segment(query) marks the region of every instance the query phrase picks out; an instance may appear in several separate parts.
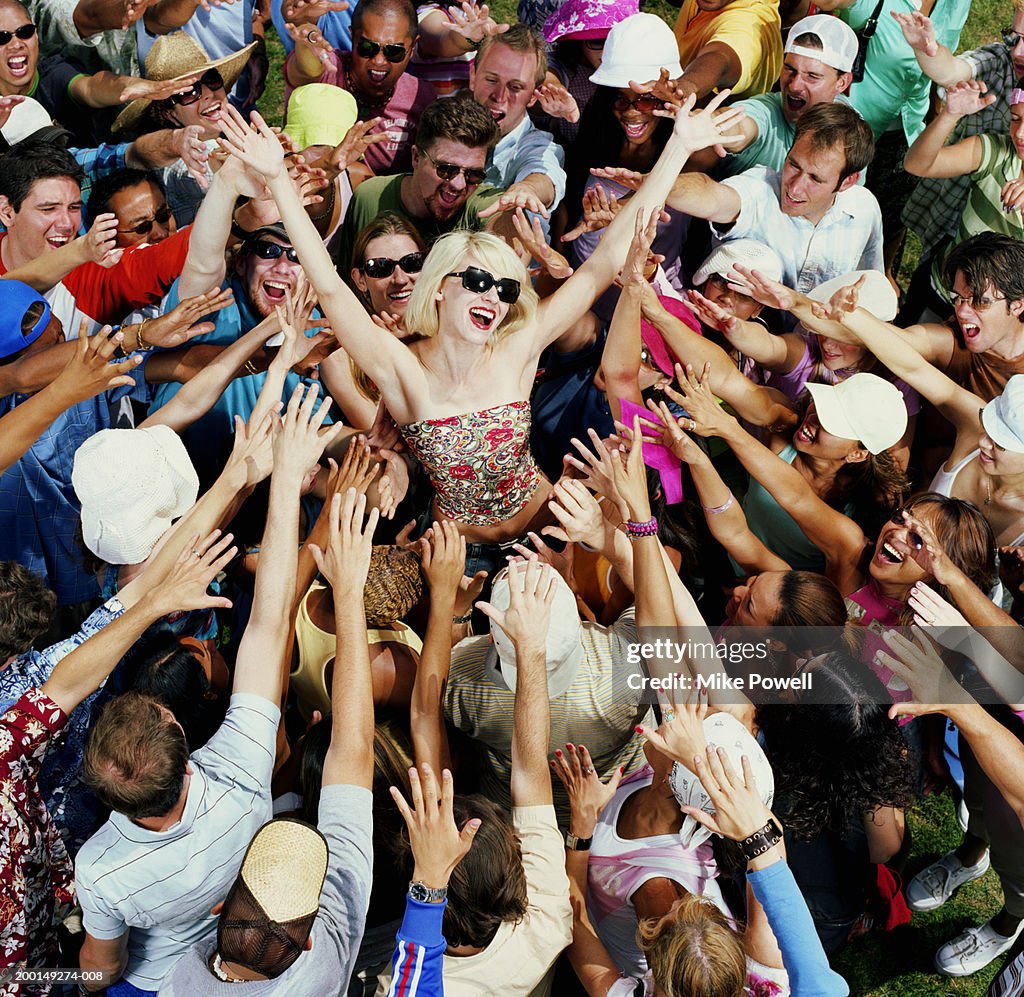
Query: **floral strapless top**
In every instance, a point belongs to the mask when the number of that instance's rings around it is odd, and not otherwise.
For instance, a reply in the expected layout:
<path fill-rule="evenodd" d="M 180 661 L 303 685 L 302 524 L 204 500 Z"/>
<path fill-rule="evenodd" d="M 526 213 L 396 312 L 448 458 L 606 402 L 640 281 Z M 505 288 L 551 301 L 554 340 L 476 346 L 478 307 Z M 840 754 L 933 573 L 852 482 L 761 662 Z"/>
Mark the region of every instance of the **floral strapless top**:
<path fill-rule="evenodd" d="M 466 414 L 409 423 L 399 428 L 406 443 L 426 470 L 435 489 L 438 505 L 444 517 L 471 525 L 487 526 L 499 524 L 513 517 L 529 503 L 540 481 L 540 472 L 530 449 L 531 409 L 528 400 L 501 404 Z"/>

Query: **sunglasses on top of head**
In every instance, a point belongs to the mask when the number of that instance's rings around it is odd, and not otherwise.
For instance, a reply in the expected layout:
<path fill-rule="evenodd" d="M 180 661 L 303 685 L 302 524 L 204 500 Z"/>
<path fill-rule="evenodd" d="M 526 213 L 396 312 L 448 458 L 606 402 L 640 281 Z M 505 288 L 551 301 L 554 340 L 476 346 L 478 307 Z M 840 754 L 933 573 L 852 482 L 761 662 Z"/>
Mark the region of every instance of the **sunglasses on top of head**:
<path fill-rule="evenodd" d="M 194 83 L 190 89 L 178 94 L 173 95 L 169 100 L 180 106 L 188 106 L 200 100 L 203 86 L 212 92 L 223 90 L 225 86 L 223 79 L 217 70 L 212 69 L 204 73 L 202 77 Z"/>
<path fill-rule="evenodd" d="M 505 304 L 512 305 L 517 301 L 520 295 L 520 281 L 510 278 L 497 279 L 489 272 L 477 267 L 467 267 L 464 271 L 447 273 L 446 277 L 456 277 L 461 278 L 462 287 L 474 293 L 483 294 L 495 286 L 497 293 L 498 299 Z"/>
<path fill-rule="evenodd" d="M 644 114 L 648 114 L 662 107 L 664 102 L 649 94 L 640 95 L 633 98 L 620 94 L 613 103 L 613 110 L 619 113 L 625 113 L 632 109 Z"/>
<path fill-rule="evenodd" d="M 166 204 L 155 211 L 153 217 L 128 228 L 124 229 L 118 229 L 117 231 L 124 234 L 136 234 L 142 236 L 149 235 L 152 230 L 154 224 L 165 225 L 169 222 L 171 215 L 171 209 Z"/>
<path fill-rule="evenodd" d="M 247 243 L 245 247 L 247 251 L 264 260 L 277 260 L 284 254 L 290 263 L 298 263 L 299 259 L 296 250 L 290 246 L 283 246 L 277 243 L 263 240 L 258 240 Z"/>
<path fill-rule="evenodd" d="M 36 33 L 36 25 L 32 23 L 27 23 L 16 28 L 13 32 L 4 30 L 0 31 L 0 47 L 6 46 L 15 38 L 23 41 L 32 38 Z"/>
<path fill-rule="evenodd" d="M 408 49 L 404 44 L 398 43 L 381 44 L 362 37 L 355 43 L 355 53 L 362 58 L 373 60 L 382 50 L 387 61 L 394 64 L 402 62 L 408 56 Z"/>
<path fill-rule="evenodd" d="M 407 274 L 419 273 L 423 268 L 425 256 L 422 252 L 417 251 L 406 255 L 399 259 L 385 257 L 371 258 L 366 260 L 360 269 L 366 276 L 377 279 L 390 277 L 397 267 Z"/>

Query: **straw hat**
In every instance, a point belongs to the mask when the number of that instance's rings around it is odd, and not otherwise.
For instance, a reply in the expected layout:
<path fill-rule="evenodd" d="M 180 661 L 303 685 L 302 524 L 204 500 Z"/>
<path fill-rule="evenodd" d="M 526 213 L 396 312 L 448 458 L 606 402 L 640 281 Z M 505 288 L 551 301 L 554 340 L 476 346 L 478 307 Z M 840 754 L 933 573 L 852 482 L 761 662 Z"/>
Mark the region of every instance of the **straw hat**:
<path fill-rule="evenodd" d="M 145 62 L 145 79 L 156 81 L 179 80 L 217 68 L 224 81 L 226 90 L 230 90 L 239 77 L 256 45 L 255 41 L 244 48 L 220 59 L 211 60 L 204 48 L 190 35 L 180 30 L 169 34 L 159 36 L 147 54 Z M 123 109 L 112 126 L 112 131 L 128 130 L 137 123 L 152 101 L 146 98 L 132 101 Z"/>

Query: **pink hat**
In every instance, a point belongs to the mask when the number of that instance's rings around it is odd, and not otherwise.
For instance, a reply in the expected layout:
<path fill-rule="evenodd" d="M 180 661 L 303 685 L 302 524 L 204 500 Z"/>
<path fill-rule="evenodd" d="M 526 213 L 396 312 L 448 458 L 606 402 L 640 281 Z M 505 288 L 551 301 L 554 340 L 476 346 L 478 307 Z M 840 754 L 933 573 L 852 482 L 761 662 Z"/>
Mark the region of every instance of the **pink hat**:
<path fill-rule="evenodd" d="M 606 37 L 613 25 L 638 12 L 638 0 L 569 0 L 553 12 L 544 23 L 543 35 L 550 46 L 561 40 L 581 40 Z"/>
<path fill-rule="evenodd" d="M 674 361 L 661 335 L 655 327 L 645 319 L 641 319 L 641 335 L 643 343 L 648 349 L 657 368 L 670 377 L 674 374 Z M 702 329 L 699 321 L 686 303 L 677 298 L 658 294 L 659 301 L 666 310 L 685 324 L 695 332 L 702 335 Z"/>

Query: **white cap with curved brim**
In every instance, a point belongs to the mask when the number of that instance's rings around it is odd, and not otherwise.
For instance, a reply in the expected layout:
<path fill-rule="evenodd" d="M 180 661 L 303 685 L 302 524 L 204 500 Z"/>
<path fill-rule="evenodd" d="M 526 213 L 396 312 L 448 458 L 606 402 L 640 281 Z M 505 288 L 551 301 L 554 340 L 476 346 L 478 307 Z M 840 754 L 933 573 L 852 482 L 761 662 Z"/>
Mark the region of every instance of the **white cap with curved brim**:
<path fill-rule="evenodd" d="M 982 412 L 981 420 L 986 435 L 1000 447 L 1014 453 L 1024 453 L 1024 374 L 1017 374 L 1010 378 L 1000 395 L 988 402 Z"/>
<path fill-rule="evenodd" d="M 168 34 L 159 36 L 150 49 L 146 57 L 145 79 L 155 81 L 169 81 L 182 79 L 214 69 L 218 70 L 228 91 L 233 87 L 257 45 L 255 41 L 240 50 L 218 59 L 211 59 L 199 43 L 189 34 L 179 30 Z M 110 129 L 114 132 L 128 130 L 136 124 L 153 101 L 147 97 L 131 101 L 121 112 Z"/>
<path fill-rule="evenodd" d="M 816 414 L 821 427 L 834 436 L 848 440 L 861 442 L 872 455 L 879 454 L 896 444 L 904 435 L 908 422 L 908 413 L 902 393 L 893 383 L 869 372 L 859 372 L 835 385 L 807 382 L 806 387 L 814 401 Z"/>

